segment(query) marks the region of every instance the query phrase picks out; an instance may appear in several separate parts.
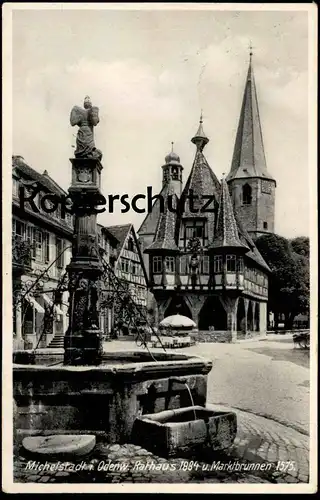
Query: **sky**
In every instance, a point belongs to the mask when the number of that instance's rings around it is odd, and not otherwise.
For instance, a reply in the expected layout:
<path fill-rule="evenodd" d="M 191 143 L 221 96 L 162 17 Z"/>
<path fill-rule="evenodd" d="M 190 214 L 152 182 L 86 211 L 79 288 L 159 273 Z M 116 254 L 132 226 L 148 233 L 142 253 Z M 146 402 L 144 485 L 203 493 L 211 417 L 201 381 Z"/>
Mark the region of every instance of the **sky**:
<path fill-rule="evenodd" d="M 194 162 L 195 147 L 190 141 L 197 129 L 202 108 L 204 130 L 210 141 L 203 152 L 218 178 L 230 170 L 232 156 L 249 58 L 249 42 L 253 45 L 253 62 L 268 171 L 277 180 L 275 232 L 289 238 L 309 234 L 309 214 L 310 210 L 308 140 L 308 23 L 307 12 L 186 10 L 170 11 L 148 10 L 68 10 L 64 7 L 56 10 L 14 10 L 12 21 L 12 124 L 13 154 L 22 156 L 29 165 L 39 172 L 46 170 L 66 191 L 71 181 L 71 165 L 69 158 L 73 156 L 77 127 L 72 128 L 69 122 L 70 111 L 74 105 L 82 105 L 86 94 L 100 110 L 100 123 L 95 129 L 95 144 L 103 153 L 102 190 L 104 195 L 129 193 L 130 198 L 138 193 L 146 193 L 147 186 L 153 186 L 154 194 L 161 190 L 163 157 L 170 151 L 172 141 L 184 167 L 184 183 Z M 103 213 L 98 222 L 107 225 L 134 223 L 137 230 L 145 215 L 132 212 L 122 214 L 119 207 L 113 214 Z"/>

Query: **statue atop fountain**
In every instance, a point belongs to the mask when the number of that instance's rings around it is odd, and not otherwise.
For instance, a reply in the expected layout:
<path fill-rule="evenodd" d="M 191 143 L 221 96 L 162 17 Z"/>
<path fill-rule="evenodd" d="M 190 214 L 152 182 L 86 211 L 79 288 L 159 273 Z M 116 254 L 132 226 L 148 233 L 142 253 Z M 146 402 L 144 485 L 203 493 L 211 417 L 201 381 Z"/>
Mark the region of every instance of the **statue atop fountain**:
<path fill-rule="evenodd" d="M 95 147 L 93 128 L 99 123 L 99 108 L 92 105 L 90 97 L 85 96 L 83 108 L 76 106 L 73 107 L 70 114 L 70 122 L 72 126 L 76 125 L 79 127 L 76 141 L 77 147 L 75 151 L 75 158 L 95 158 L 101 161 L 102 157 L 102 152 Z"/>
<path fill-rule="evenodd" d="M 78 125 L 77 146 L 75 157 L 70 159 L 72 166 L 72 182 L 68 191 L 74 207 L 74 230 L 71 261 L 67 268 L 69 276 L 69 325 L 65 336 L 64 349 L 65 347 L 64 364 L 94 365 L 100 362 L 102 354 L 102 333 L 99 328 L 99 315 L 98 306 L 99 284 L 103 270 L 99 253 L 97 226 L 97 205 L 105 204 L 105 199 L 100 191 L 102 166 L 100 161 L 102 157 L 102 152 L 95 147 L 93 129 L 99 122 L 99 111 L 97 107 L 92 106 L 90 98 L 86 97 L 84 101 L 84 108 L 75 105 L 71 110 L 70 121 L 72 126 Z"/>

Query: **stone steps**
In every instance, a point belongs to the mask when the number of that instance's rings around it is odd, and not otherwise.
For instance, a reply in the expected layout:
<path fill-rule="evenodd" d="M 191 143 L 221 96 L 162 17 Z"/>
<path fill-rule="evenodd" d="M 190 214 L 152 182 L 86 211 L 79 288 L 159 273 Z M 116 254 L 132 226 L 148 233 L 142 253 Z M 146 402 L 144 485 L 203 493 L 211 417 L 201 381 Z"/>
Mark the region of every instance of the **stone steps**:
<path fill-rule="evenodd" d="M 64 335 L 62 334 L 57 334 L 59 335 L 55 335 L 51 341 L 48 346 L 48 348 L 63 348 L 64 346 Z"/>

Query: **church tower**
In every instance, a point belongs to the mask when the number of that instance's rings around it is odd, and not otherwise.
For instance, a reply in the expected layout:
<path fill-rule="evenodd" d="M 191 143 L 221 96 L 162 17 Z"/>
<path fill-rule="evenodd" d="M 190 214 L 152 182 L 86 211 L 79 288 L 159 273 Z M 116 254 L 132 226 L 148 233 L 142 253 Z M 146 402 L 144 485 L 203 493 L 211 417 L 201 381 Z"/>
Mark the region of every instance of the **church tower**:
<path fill-rule="evenodd" d="M 183 166 L 181 165 L 179 156 L 173 151 L 173 141 L 172 144 L 172 149 L 170 153 L 165 157 L 165 163 L 162 167 L 163 171 L 163 177 L 162 184 L 163 188 L 166 184 L 170 183 L 173 188 L 175 194 L 180 197 L 182 189 L 182 176 Z"/>
<path fill-rule="evenodd" d="M 250 59 L 238 127 L 232 161 L 231 168 L 226 180 L 227 180 L 236 216 L 253 239 L 255 239 L 264 234 L 274 232 L 275 204 L 275 194 L 276 182 L 267 170 L 259 112 L 253 69 L 252 52 L 250 48 Z"/>

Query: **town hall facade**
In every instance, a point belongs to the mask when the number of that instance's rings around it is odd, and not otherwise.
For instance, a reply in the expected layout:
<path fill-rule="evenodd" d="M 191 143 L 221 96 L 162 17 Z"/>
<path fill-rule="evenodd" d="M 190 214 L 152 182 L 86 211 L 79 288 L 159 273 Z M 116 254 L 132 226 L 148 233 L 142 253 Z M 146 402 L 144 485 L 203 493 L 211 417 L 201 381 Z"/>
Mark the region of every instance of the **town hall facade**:
<path fill-rule="evenodd" d="M 139 239 L 149 277 L 149 284 L 152 297 L 148 307 L 154 308 L 157 323 L 170 314 L 180 313 L 193 319 L 201 331 L 225 332 L 230 341 L 239 333 L 265 332 L 267 323 L 268 279 L 271 271 L 259 252 L 254 242 L 257 237 L 274 231 L 275 193 L 276 182 L 267 170 L 251 54 L 230 171 L 227 176 L 219 181 L 210 166 L 204 154 L 204 149 L 209 140 L 204 131 L 201 117 L 199 127 L 192 141 L 196 149 L 193 167 L 183 188 L 183 167 L 177 154 L 173 151 L 166 156 L 163 168 L 163 185 L 160 193 L 165 201 L 162 207 L 158 198 L 138 231 Z M 211 198 L 208 208 L 204 211 L 204 206 Z"/>

